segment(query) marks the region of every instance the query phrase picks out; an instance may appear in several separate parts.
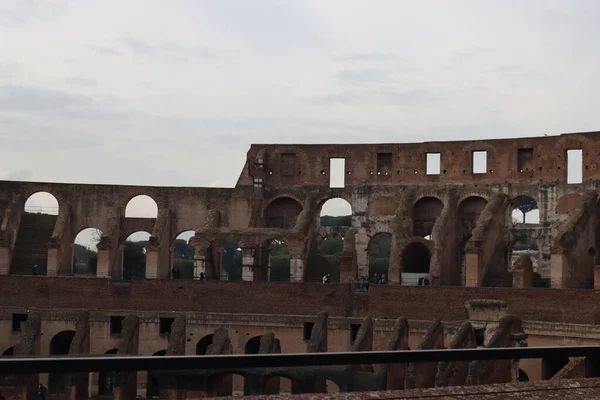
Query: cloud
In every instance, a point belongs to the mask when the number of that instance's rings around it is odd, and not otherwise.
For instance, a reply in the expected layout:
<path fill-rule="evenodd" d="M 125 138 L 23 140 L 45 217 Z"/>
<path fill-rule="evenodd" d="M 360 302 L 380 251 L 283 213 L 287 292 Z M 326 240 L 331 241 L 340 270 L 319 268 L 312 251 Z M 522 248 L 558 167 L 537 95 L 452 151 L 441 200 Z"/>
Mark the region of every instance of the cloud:
<path fill-rule="evenodd" d="M 0 4 L 0 20 L 9 23 L 13 23 L 21 24 L 30 22 L 35 20 L 42 21 L 50 21 L 56 18 L 64 12 L 69 7 L 64 2 L 51 0 L 3 0 Z"/>
<path fill-rule="evenodd" d="M 0 86 L 0 112 L 15 112 L 27 114 L 33 116 L 39 116 L 58 115 L 62 117 L 66 117 L 91 120 L 98 119 L 102 119 L 123 120 L 128 118 L 127 113 L 117 109 L 116 107 L 105 106 L 92 98 L 81 95 L 72 94 L 58 90 L 32 86 L 4 84 Z"/>
<path fill-rule="evenodd" d="M 6 180 L 21 181 L 31 181 L 33 177 L 33 171 L 29 169 L 19 169 L 10 172 L 6 174 L 4 179 Z"/>
<path fill-rule="evenodd" d="M 135 54 L 148 57 L 176 57 L 184 61 L 188 61 L 193 58 L 210 59 L 220 59 L 224 57 L 224 53 L 202 46 L 197 45 L 188 47 L 172 43 L 168 43 L 152 44 L 146 41 L 137 38 L 127 37 L 120 40 L 121 44 L 129 51 Z"/>
<path fill-rule="evenodd" d="M 389 84 L 394 82 L 392 77 L 390 71 L 374 69 L 361 69 L 357 70 L 345 69 L 336 73 L 336 78 L 343 83 L 358 84 Z"/>
<path fill-rule="evenodd" d="M 123 54 L 119 51 L 113 48 L 101 46 L 90 46 L 90 49 L 95 52 L 99 54 L 106 55 L 120 55 Z"/>
<path fill-rule="evenodd" d="M 69 77 L 65 78 L 62 82 L 70 85 L 82 86 L 91 87 L 95 87 L 97 86 L 97 82 L 95 80 L 91 79 L 74 76 L 73 77 Z"/>
<path fill-rule="evenodd" d="M 412 90 L 400 91 L 384 89 L 378 90 L 350 91 L 339 92 L 313 98 L 313 103 L 321 105 L 328 105 L 339 104 L 353 106 L 364 104 L 380 105 L 383 104 L 401 106 L 414 107 L 435 102 L 438 99 L 433 94 L 425 90 Z"/>
<path fill-rule="evenodd" d="M 339 55 L 332 58 L 337 61 L 390 61 L 398 59 L 395 54 L 389 53 L 371 52 L 373 53 L 351 53 Z"/>

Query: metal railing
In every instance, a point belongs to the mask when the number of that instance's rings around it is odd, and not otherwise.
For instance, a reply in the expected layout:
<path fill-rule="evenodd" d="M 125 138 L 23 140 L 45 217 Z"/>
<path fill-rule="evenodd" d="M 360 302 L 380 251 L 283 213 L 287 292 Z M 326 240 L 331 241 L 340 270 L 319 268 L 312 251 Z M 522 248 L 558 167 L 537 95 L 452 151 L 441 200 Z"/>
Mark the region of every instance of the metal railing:
<path fill-rule="evenodd" d="M 37 356 L 25 357 L 0 357 L 0 373 L 21 374 L 26 373 L 71 372 L 91 372 L 173 370 L 228 370 L 260 368 L 350 365 L 371 364 L 399 364 L 448 361 L 530 359 L 567 359 L 571 357 L 586 357 L 595 358 L 600 357 L 600 346 L 551 346 L 549 347 L 523 347 L 421 350 L 350 352 L 312 353 L 221 355 L 187 356 L 125 356 L 121 355 L 109 356 L 82 356 L 78 357 L 68 356 L 41 357 Z"/>

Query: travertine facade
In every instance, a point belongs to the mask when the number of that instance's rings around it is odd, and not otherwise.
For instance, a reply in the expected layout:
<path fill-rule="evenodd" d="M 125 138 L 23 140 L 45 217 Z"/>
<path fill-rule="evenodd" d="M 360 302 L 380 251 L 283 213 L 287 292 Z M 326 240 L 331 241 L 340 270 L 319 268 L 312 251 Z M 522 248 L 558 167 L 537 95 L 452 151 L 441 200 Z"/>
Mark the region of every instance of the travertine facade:
<path fill-rule="evenodd" d="M 340 321 L 339 333 L 331 325 L 322 345 L 330 351 L 352 349 L 347 337 L 348 327 L 368 316 L 373 319 L 369 328 L 361 329 L 360 338 L 375 349 L 449 345 L 472 346 L 472 332 L 485 332 L 485 342 L 505 340 L 494 331 L 506 307 L 523 321 L 529 344 L 596 343 L 600 336 L 596 331 L 595 288 L 600 287 L 600 234 L 598 215 L 600 132 L 543 137 L 484 141 L 362 145 L 252 145 L 235 188 L 148 187 L 0 181 L 0 308 L 6 322 L 0 337 L 0 345 L 33 354 L 93 353 L 180 354 L 185 337 L 185 354 L 194 354 L 202 339 L 221 326 L 228 332 L 222 351 L 243 352 L 248 340 L 273 332 L 282 352 L 305 351 L 300 320 L 324 310 Z M 407 379 L 387 379 L 393 389 L 434 386 L 437 380 L 467 381 L 470 365 L 461 365 L 449 376 L 448 366 L 405 366 L 388 368 Z M 173 243 L 178 234 L 191 229 L 196 232 L 190 243 L 195 250 L 196 277 L 201 271 L 210 282 L 169 280 L 173 259 Z M 144 281 L 123 282 L 123 245 L 128 235 L 141 229 L 150 233 Z M 81 276 L 73 272 L 73 243 L 78 231 L 92 227 L 102 230 L 95 276 Z M 372 285 L 367 292 L 359 292 L 355 281 L 369 273 L 368 251 L 374 239 L 385 234 L 392 238 L 386 285 Z M 323 273 L 315 259 L 317 245 L 332 235 L 345 238 L 334 285 L 306 284 Z M 284 241 L 290 252 L 290 284 L 269 284 L 269 246 L 274 239 Z M 234 237 L 243 253 L 241 279 L 255 284 L 216 282 L 224 278 L 221 254 L 222 240 Z M 323 203 L 332 198 L 344 198 L 352 208 L 351 227 L 321 227 L 318 220 Z M 24 204 L 31 194 L 42 191 L 53 194 L 59 202 L 58 216 L 24 213 Z M 125 207 L 137 195 L 148 195 L 159 205 L 157 218 L 125 218 Z M 521 223 L 510 216 L 524 195 L 534 200 L 539 210 L 539 223 Z M 521 363 L 521 369 L 532 379 L 553 377 L 570 360 L 551 367 L 530 361 Z M 567 182 L 568 153 L 581 149 L 581 183 Z M 331 158 L 345 158 L 343 187 L 330 188 Z M 170 313 L 186 336 L 155 333 L 160 320 Z M 411 273 L 429 276 L 432 288 L 406 288 Z M 124 395 L 134 393 L 136 379 L 124 375 L 115 380 Z M 110 336 L 110 317 L 128 315 L 118 336 Z M 22 331 L 8 329 L 15 314 L 30 315 Z M 490 373 L 488 378 L 471 378 L 473 382 L 493 382 L 509 369 L 516 380 L 516 370 L 509 365 L 501 373 Z M 411 329 L 407 345 L 402 332 L 393 333 L 395 319 L 406 315 L 403 333 Z M 548 280 L 552 289 L 532 289 L 536 273 Z M 268 384 L 255 376 L 247 388 L 253 393 Z M 474 317 L 478 298 L 488 307 L 486 317 Z M 69 376 L 54 382 L 42 376 L 53 388 L 78 380 Z M 535 253 L 528 251 L 512 254 L 516 242 L 528 243 Z M 65 332 L 56 342 L 69 343 L 67 350 L 53 350 L 52 340 Z M 40 276 L 30 277 L 32 264 L 40 265 Z M 146 387 L 145 375 L 138 374 L 137 389 Z M 440 165 L 427 165 L 427 160 L 438 153 Z M 486 152 L 487 161 L 474 165 L 481 151 Z M 33 311 L 44 314 L 41 326 L 39 320 L 31 317 Z M 277 351 L 277 345 L 263 345 L 263 351 Z M 496 366 L 481 365 L 482 370 L 493 371 Z M 458 329 L 461 338 L 452 339 Z"/>

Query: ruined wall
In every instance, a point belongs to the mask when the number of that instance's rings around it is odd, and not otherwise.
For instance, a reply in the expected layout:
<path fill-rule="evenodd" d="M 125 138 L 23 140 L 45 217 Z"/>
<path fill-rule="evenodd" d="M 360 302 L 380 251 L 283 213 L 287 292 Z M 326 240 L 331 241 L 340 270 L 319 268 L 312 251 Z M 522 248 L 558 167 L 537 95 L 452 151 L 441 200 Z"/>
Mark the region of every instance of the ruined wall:
<path fill-rule="evenodd" d="M 130 310 L 181 311 L 235 313 L 313 315 L 324 309 L 334 316 L 346 315 L 359 317 L 366 315 L 377 317 L 403 315 L 411 319 L 426 319 L 463 320 L 465 315 L 464 302 L 475 299 L 492 299 L 505 301 L 511 311 L 526 320 L 581 323 L 586 324 L 600 322 L 600 314 L 595 307 L 581 307 L 581 304 L 596 304 L 596 291 L 584 290 L 513 289 L 434 287 L 408 287 L 381 285 L 371 285 L 368 293 L 356 293 L 351 291 L 349 285 L 337 284 L 286 284 L 227 282 L 167 281 L 141 280 L 125 285 L 95 279 L 4 276 L 0 281 L 0 304 L 5 307 L 72 308 Z"/>
<path fill-rule="evenodd" d="M 377 233 L 388 233 L 394 236 L 389 271 L 390 283 L 400 282 L 399 257 L 412 236 L 413 202 L 427 195 L 444 199 L 444 209 L 435 222 L 431 272 L 434 284 L 460 285 L 460 247 L 448 229 L 456 222 L 456 201 L 475 194 L 490 199 L 494 193 L 503 193 L 512 198 L 524 194 L 534 197 L 540 206 L 540 221 L 545 235 L 540 240 L 541 251 L 548 251 L 552 237 L 572 210 L 572 204 L 585 189 L 595 189 L 600 174 L 594 161 L 600 134 L 593 132 L 548 137 L 479 141 L 359 145 L 252 145 L 236 188 L 139 187 L 135 186 L 64 184 L 0 181 L 0 205 L 4 216 L 0 236 L 0 273 L 6 273 L 11 262 L 15 238 L 25 200 L 36 191 L 48 191 L 59 201 L 59 214 L 48 245 L 49 275 L 65 275 L 71 272 L 72 245 L 76 234 L 84 228 L 94 227 L 103 231 L 104 237 L 99 245 L 99 277 L 120 278 L 122 255 L 118 247 L 132 230 L 144 228 L 152 234 L 147 273 L 149 278 L 166 278 L 170 267 L 170 246 L 177 235 L 183 231 L 201 229 L 197 237 L 208 247 L 227 236 L 247 242 L 248 247 L 258 247 L 266 240 L 283 236 L 293 255 L 293 281 L 302 281 L 310 242 L 317 231 L 316 222 L 320 208 L 327 198 L 339 197 L 348 201 L 352 208 L 357 274 L 368 274 L 368 244 Z M 157 202 L 158 218 L 142 221 L 123 217 L 127 202 L 136 195 L 148 195 Z M 565 149 L 583 148 L 583 183 L 566 185 Z M 269 224 L 269 206 L 282 199 L 296 203 L 289 226 L 278 228 Z M 329 161 L 331 157 L 346 157 L 345 188 L 329 189 Z M 472 173 L 472 151 L 487 151 L 486 173 Z M 441 154 L 440 175 L 426 175 L 426 156 L 429 152 Z M 212 211 L 221 215 L 217 231 L 207 231 L 204 222 Z M 501 235 L 502 227 L 493 225 L 484 233 L 490 237 Z M 491 258 L 498 269 L 507 269 L 508 261 Z M 281 219 L 290 217 L 284 209 Z"/>
<path fill-rule="evenodd" d="M 599 132 L 591 132 L 554 136 L 492 140 L 393 144 L 345 145 L 253 145 L 248 152 L 246 167 L 252 177 L 259 154 L 262 161 L 261 168 L 265 170 L 264 186 L 329 186 L 329 158 L 345 158 L 346 180 L 347 185 L 376 185 L 470 183 L 487 184 L 507 181 L 529 183 L 544 181 L 566 182 L 566 149 L 583 149 L 583 181 L 600 179 L 600 173 L 596 167 Z M 472 173 L 472 151 L 487 151 L 486 173 Z M 440 175 L 426 175 L 426 153 L 440 153 L 441 162 Z M 524 161 L 519 159 L 519 149 L 532 149 L 527 165 L 519 165 Z M 285 180 L 290 172 L 295 176 L 292 180 Z M 294 161 L 284 163 L 283 158 Z"/>
<path fill-rule="evenodd" d="M 598 223 L 596 215 L 598 205 L 598 191 L 587 191 L 581 198 L 579 205 L 575 211 L 570 215 L 568 219 L 561 227 L 556 236 L 552 247 L 551 266 L 552 287 L 558 288 L 567 287 L 593 287 L 594 269 L 596 261 L 596 228 Z"/>

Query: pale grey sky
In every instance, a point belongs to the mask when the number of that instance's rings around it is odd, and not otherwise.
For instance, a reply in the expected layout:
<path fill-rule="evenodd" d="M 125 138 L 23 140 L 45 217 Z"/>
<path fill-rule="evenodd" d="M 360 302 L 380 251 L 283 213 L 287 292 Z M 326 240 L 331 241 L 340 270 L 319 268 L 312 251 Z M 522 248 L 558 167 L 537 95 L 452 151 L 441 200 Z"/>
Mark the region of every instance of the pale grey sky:
<path fill-rule="evenodd" d="M 0 135 L 1 144 L 0 179 L 153 185 L 234 186 L 251 143 L 311 143 L 400 142 L 529 136 L 598 129 L 596 104 L 600 103 L 599 66 L 600 2 L 593 0 L 525 0 L 521 1 L 463 0 L 410 1 L 390 0 L 251 0 L 119 0 L 1 0 L 0 5 Z"/>

